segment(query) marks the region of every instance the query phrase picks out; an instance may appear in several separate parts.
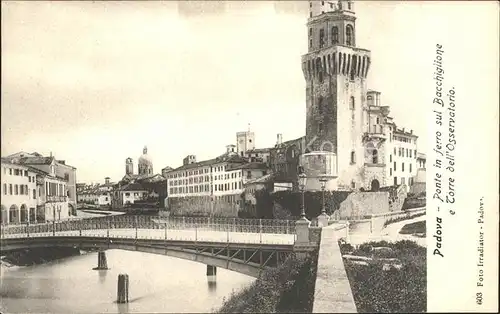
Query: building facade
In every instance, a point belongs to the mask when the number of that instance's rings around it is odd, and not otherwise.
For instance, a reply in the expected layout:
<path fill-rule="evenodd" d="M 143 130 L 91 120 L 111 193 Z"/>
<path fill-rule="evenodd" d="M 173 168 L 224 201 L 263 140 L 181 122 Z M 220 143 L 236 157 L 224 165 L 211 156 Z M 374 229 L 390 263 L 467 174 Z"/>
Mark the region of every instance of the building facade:
<path fill-rule="evenodd" d="M 106 208 L 111 206 L 113 193 L 114 183 L 110 182 L 110 178 L 106 176 L 104 184 L 95 184 L 85 185 L 79 188 L 77 192 L 78 198 L 78 202 L 88 204 L 94 205 Z"/>
<path fill-rule="evenodd" d="M 136 183 L 130 183 L 117 189 L 113 191 L 112 207 L 117 208 L 121 208 L 132 205 L 142 200 L 146 199 L 148 192 L 140 184 Z"/>
<path fill-rule="evenodd" d="M 218 214 L 228 216 L 236 216 L 241 204 L 244 187 L 245 182 L 267 174 L 268 168 L 265 163 L 248 163 L 246 159 L 241 157 L 241 153 L 234 152 L 234 145 L 230 145 L 226 147 L 226 153 L 216 158 L 199 162 L 188 163 L 185 157 L 183 165 L 166 173 L 168 191 L 167 206 L 167 211 L 178 213 L 182 213 L 195 212 L 201 214 Z"/>
<path fill-rule="evenodd" d="M 244 157 L 247 151 L 255 149 L 255 134 L 249 130 L 247 131 L 241 132 L 237 132 L 236 136 L 237 138 L 237 142 L 236 146 L 237 152 L 239 156 Z"/>
<path fill-rule="evenodd" d="M 72 205 L 69 200 L 69 192 L 74 189 L 75 197 L 73 204 L 76 204 L 76 184 L 69 183 L 68 176 L 62 177 L 57 174 L 58 164 L 53 157 L 34 156 L 27 157 L 22 153 L 18 153 L 2 159 L 2 203 L 1 207 L 2 215 L 2 224 L 37 223 L 37 222 L 58 221 L 70 218 L 76 214 L 76 205 Z"/>
<path fill-rule="evenodd" d="M 63 179 L 66 183 L 66 190 L 65 192 L 68 199 L 68 203 L 67 205 L 72 212 L 72 215 L 76 215 L 77 201 L 76 168 L 65 163 L 65 160 L 59 160 L 52 156 L 52 154 L 47 158 L 36 152 L 33 153 L 19 152 L 8 156 L 6 158 L 15 162 L 15 163 L 27 165 L 40 170 L 46 173 L 53 174 L 56 176 Z"/>

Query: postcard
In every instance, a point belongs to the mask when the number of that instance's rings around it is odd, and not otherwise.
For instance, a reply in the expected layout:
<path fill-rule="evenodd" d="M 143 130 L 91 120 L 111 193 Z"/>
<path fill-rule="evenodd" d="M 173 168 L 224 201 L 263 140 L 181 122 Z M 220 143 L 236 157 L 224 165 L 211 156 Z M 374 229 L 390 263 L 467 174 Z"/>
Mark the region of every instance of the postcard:
<path fill-rule="evenodd" d="M 308 1 L 2 1 L 2 32 L 0 313 L 345 313 L 498 312 L 498 203 L 499 3 L 492 1 L 360 1 L 344 0 Z"/>

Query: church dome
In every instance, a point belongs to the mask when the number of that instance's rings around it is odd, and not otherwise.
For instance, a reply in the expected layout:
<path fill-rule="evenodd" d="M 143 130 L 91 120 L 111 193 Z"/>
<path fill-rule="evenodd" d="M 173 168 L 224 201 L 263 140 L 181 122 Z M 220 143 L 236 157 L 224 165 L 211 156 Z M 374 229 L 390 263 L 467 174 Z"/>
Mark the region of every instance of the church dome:
<path fill-rule="evenodd" d="M 144 147 L 143 151 L 143 155 L 140 156 L 138 160 L 138 174 L 141 175 L 152 175 L 153 173 L 153 165 L 152 160 L 148 154 L 147 153 L 147 147 Z"/>
<path fill-rule="evenodd" d="M 143 151 L 143 155 L 140 156 L 138 160 L 138 163 L 144 165 L 152 165 L 152 161 L 151 157 L 147 154 L 147 147 L 144 147 Z"/>

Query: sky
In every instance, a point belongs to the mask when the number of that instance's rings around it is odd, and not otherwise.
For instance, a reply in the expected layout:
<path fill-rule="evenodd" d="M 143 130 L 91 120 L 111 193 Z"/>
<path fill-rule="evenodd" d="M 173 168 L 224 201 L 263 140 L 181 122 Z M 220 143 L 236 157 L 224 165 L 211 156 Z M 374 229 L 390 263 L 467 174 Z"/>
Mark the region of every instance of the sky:
<path fill-rule="evenodd" d="M 166 166 L 179 167 L 185 155 L 194 154 L 200 161 L 220 155 L 228 144 L 236 144 L 236 132 L 250 129 L 255 132 L 257 147 L 269 147 L 275 144 L 277 133 L 282 133 L 285 141 L 305 135 L 305 83 L 301 68 L 301 56 L 307 52 L 307 3 L 286 3 L 276 8 L 273 2 L 231 2 L 224 4 L 206 6 L 203 14 L 199 6 L 173 2 L 75 2 L 9 1 L 1 3 L 2 31 L 1 156 L 21 151 L 51 154 L 77 168 L 77 177 L 79 182 L 103 182 L 106 176 L 117 182 L 125 173 L 125 158 L 132 157 L 137 172 L 137 160 L 146 144 L 157 174 Z M 491 4 L 460 2 L 388 2 L 364 1 L 355 3 L 357 47 L 371 50 L 372 59 L 367 88 L 382 92 L 382 104 L 391 106 L 391 114 L 398 126 L 413 130 L 419 137 L 419 150 L 425 151 L 429 143 L 427 125 L 433 94 L 432 65 L 437 42 L 445 45 L 446 52 L 453 51 L 458 69 L 461 60 L 471 60 L 478 57 L 474 44 L 464 39 L 473 38 L 476 45 L 487 45 L 492 37 L 480 34 L 471 25 L 483 24 L 496 13 Z M 492 21 L 489 26 L 498 31 L 498 26 Z"/>

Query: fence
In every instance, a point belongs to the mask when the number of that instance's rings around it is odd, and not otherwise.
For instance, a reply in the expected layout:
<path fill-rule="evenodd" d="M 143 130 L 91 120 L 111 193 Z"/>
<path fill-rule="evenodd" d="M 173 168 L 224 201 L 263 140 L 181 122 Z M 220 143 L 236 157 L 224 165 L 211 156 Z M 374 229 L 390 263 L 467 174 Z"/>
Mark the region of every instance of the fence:
<path fill-rule="evenodd" d="M 18 225 L 2 228 L 1 236 L 21 234 L 49 233 L 68 231 L 102 230 L 123 229 L 144 229 L 153 230 L 155 229 L 178 230 L 212 231 L 225 232 L 267 234 L 295 234 L 295 221 L 283 220 L 259 219 L 226 218 L 200 217 L 168 217 L 162 218 L 147 216 L 128 216 L 120 215 L 118 216 L 111 216 L 54 222 L 31 225 Z"/>

